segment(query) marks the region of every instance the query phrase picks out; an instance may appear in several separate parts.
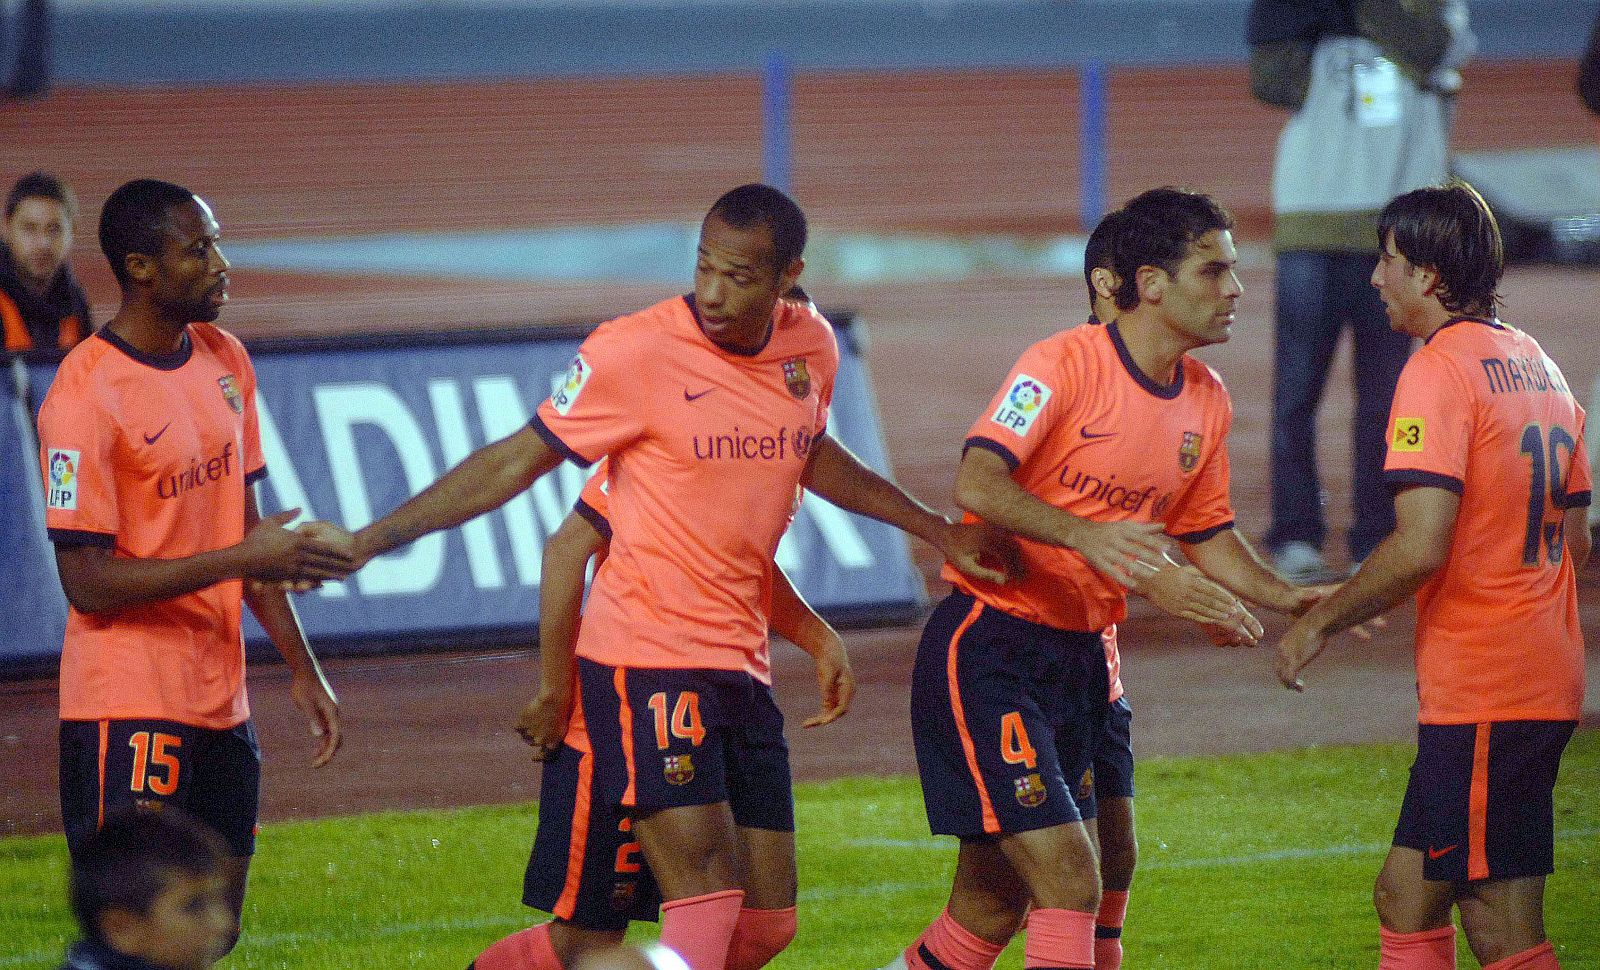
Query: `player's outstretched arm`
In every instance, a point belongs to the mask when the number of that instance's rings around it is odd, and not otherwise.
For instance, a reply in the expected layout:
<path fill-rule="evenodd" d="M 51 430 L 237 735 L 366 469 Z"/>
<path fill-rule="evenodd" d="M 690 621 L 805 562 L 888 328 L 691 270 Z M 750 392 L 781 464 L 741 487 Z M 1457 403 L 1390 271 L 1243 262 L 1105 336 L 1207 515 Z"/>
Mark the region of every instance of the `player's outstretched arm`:
<path fill-rule="evenodd" d="M 1091 566 L 1109 578 L 1131 588 L 1137 585 L 1136 563 L 1153 565 L 1162 559 L 1167 544 L 1159 524 L 1128 521 L 1097 522 L 1077 517 L 1044 501 L 1022 488 L 1011 476 L 1011 468 L 1000 456 L 985 448 L 967 448 L 959 467 L 957 478 L 957 501 L 963 508 L 992 525 L 1036 541 L 1076 550 Z"/>
<path fill-rule="evenodd" d="M 1286 687 L 1298 691 L 1305 689 L 1298 674 L 1324 649 L 1327 638 L 1381 614 L 1415 593 L 1448 559 L 1459 503 L 1457 494 L 1442 488 L 1420 486 L 1407 489 L 1396 496 L 1397 528 L 1369 556 L 1354 577 L 1307 610 L 1286 633 L 1278 645 L 1277 674 Z"/>
<path fill-rule="evenodd" d="M 814 660 L 821 701 L 820 711 L 802 724 L 806 728 L 818 727 L 833 722 L 846 714 L 852 702 L 856 687 L 855 679 L 844 643 L 837 633 L 804 599 L 781 568 L 774 564 L 774 574 L 770 623 L 771 629 L 808 653 Z"/>
<path fill-rule="evenodd" d="M 116 557 L 111 549 L 85 545 L 56 547 L 58 571 L 67 600 L 82 613 L 91 614 L 176 598 L 230 579 L 254 579 L 275 582 L 311 582 L 344 579 L 355 566 L 349 551 L 320 537 L 286 530 L 283 526 L 301 513 L 295 508 L 255 521 L 240 544 L 187 557 L 169 559 Z"/>
<path fill-rule="evenodd" d="M 1205 575 L 1244 600 L 1286 615 L 1300 615 L 1327 592 L 1318 588 L 1297 586 L 1287 581 L 1271 567 L 1237 529 L 1229 528 L 1200 543 L 1180 543 L 1183 552 Z"/>
<path fill-rule="evenodd" d="M 805 487 L 841 508 L 884 522 L 922 539 L 941 551 L 949 562 L 966 575 L 992 582 L 1005 582 L 1005 571 L 980 562 L 1009 563 L 1014 557 L 1006 538 L 981 527 L 953 523 L 869 468 L 831 435 L 825 434 L 815 440 L 803 480 Z"/>
<path fill-rule="evenodd" d="M 311 735 L 320 742 L 311 762 L 313 767 L 321 767 L 331 761 L 343 743 L 337 701 L 305 636 L 297 615 L 282 585 L 276 583 L 246 582 L 244 599 L 291 671 L 291 698 L 299 709 L 309 718 Z M 245 504 L 245 523 L 247 532 L 253 531 L 261 520 L 254 486 L 246 489 Z"/>
<path fill-rule="evenodd" d="M 531 486 L 537 479 L 560 464 L 563 457 L 554 451 L 530 425 L 506 437 L 477 450 L 431 485 L 386 516 L 359 530 L 354 538 L 357 565 L 433 532 L 453 527 L 501 506 Z"/>
<path fill-rule="evenodd" d="M 574 658 L 588 563 L 592 556 L 603 556 L 608 543 L 598 530 L 584 516 L 572 511 L 546 543 L 543 554 L 540 589 L 539 651 L 541 676 L 538 692 L 519 714 L 516 730 L 533 749 L 533 759 L 540 762 L 560 748 L 571 715 L 576 677 Z"/>

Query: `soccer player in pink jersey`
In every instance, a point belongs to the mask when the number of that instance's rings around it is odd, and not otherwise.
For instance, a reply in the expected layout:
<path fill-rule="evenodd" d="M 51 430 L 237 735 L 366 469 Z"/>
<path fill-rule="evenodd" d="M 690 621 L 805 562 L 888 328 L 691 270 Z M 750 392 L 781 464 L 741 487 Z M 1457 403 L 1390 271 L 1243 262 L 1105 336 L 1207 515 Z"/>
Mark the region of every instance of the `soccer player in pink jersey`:
<path fill-rule="evenodd" d="M 1271 570 L 1235 530 L 1229 496 L 1226 445 L 1232 406 L 1218 376 L 1187 352 L 1228 339 L 1239 294 L 1230 217 L 1205 195 L 1158 188 L 1128 203 L 1112 244 L 1117 317 L 1104 326 L 1066 329 L 1027 350 L 968 436 L 957 483 L 958 499 L 972 517 L 1016 533 L 1022 550 L 1016 581 L 1002 585 L 947 572 L 956 589 L 935 612 L 923 634 L 913 684 L 913 730 L 930 826 L 962 840 L 949 907 L 890 966 L 929 970 L 987 970 L 1026 918 L 1026 968 L 1087 968 L 1096 965 L 1095 926 L 1102 894 L 1097 859 L 1071 790 L 1090 764 L 1108 717 L 1109 674 L 1101 633 L 1125 616 L 1125 589 L 1139 587 L 1174 539 L 1200 571 L 1232 594 L 1277 611 L 1298 615 L 1326 591 L 1293 587 Z"/>
<path fill-rule="evenodd" d="M 253 484 L 267 473 L 259 441 L 253 367 L 239 340 L 212 324 L 226 304 L 229 264 L 218 248 L 220 229 L 208 205 L 185 188 L 147 178 L 123 185 L 105 202 L 100 221 L 100 243 L 121 288 L 122 306 L 106 326 L 68 352 L 46 397 L 40 417 L 41 465 L 47 488 L 46 518 L 69 611 L 61 664 L 61 800 L 68 845 L 74 851 L 118 807 L 178 805 L 218 831 L 229 845 L 229 892 L 236 922 L 241 911 L 257 820 L 260 755 L 245 688 L 241 606 L 249 606 L 292 671 L 291 694 L 321 741 L 312 765 L 327 764 L 341 743 L 338 707 L 279 582 L 306 583 L 345 577 L 352 567 L 348 552 L 327 541 L 282 527 L 298 510 L 261 517 Z"/>
<path fill-rule="evenodd" d="M 567 458 L 586 466 L 607 455 L 610 459 L 612 549 L 592 592 L 578 641 L 579 675 L 600 789 L 628 813 L 663 895 L 662 940 L 697 970 L 723 970 L 742 923 L 767 941 L 753 952 L 778 953 L 794 933 L 794 923 L 768 923 L 744 911 L 736 826 L 758 829 L 783 853 L 793 853 L 792 806 L 779 717 L 757 675 L 765 664 L 772 558 L 801 484 L 845 509 L 890 523 L 937 546 L 959 569 L 998 583 L 1007 548 L 994 531 L 948 521 L 867 468 L 826 431 L 838 353 L 831 327 L 808 300 L 792 295 L 804 266 L 805 219 L 791 198 L 765 185 L 746 185 L 727 192 L 702 221 L 693 292 L 603 324 L 584 342 L 564 381 L 525 429 L 479 450 L 433 485 L 355 536 L 358 562 L 499 507 Z M 742 786 L 767 796 L 730 809 L 729 786 Z"/>
<path fill-rule="evenodd" d="M 1504 250 L 1495 216 L 1475 189 L 1460 182 L 1401 194 L 1382 211 L 1378 227 L 1381 255 L 1372 279 L 1395 329 L 1425 341 L 1403 369 L 1391 413 L 1385 480 L 1395 491 L 1398 526 L 1338 592 L 1305 614 L 1278 644 L 1278 674 L 1287 687 L 1303 690 L 1299 674 L 1324 648 L 1327 637 L 1417 595 L 1415 643 L 1419 705 L 1418 748 L 1393 841 L 1375 885 L 1382 970 L 1442 970 L 1456 966 L 1456 934 L 1450 915 L 1457 908 L 1470 946 L 1485 970 L 1545 970 L 1559 965 L 1542 920 L 1545 881 L 1554 868 L 1553 793 L 1561 757 L 1581 715 L 1584 695 L 1584 643 L 1578 612 L 1576 577 L 1592 550 L 1586 515 L 1593 485 L 1585 445 L 1585 416 L 1560 370 L 1532 337 L 1497 318 Z"/>
<path fill-rule="evenodd" d="M 594 557 L 596 573 L 605 560 L 612 532 L 608 516 L 606 462 L 600 462 L 570 514 L 545 545 L 540 592 L 540 690 L 519 716 L 518 730 L 545 766 L 541 779 L 539 825 L 524 882 L 524 904 L 553 913 L 554 919 L 514 933 L 492 944 L 474 960 L 474 970 L 558 970 L 573 967 L 583 954 L 620 944 L 630 920 L 656 921 L 661 901 L 658 888 L 632 833 L 632 821 L 609 799 L 594 797 L 593 749 L 577 684 L 574 652 L 587 564 Z M 837 633 L 805 603 L 780 569 L 773 570 L 772 629 L 814 657 L 823 708 L 802 725 L 808 729 L 830 723 L 847 713 L 856 686 L 847 653 Z M 753 932 L 762 924 L 788 925 L 793 919 L 794 856 L 755 829 L 740 827 L 741 851 L 751 862 L 743 868 L 745 932 L 734 936 L 729 959 L 730 966 L 749 966 L 766 960 L 766 954 L 746 950 L 767 945 L 765 933 Z"/>

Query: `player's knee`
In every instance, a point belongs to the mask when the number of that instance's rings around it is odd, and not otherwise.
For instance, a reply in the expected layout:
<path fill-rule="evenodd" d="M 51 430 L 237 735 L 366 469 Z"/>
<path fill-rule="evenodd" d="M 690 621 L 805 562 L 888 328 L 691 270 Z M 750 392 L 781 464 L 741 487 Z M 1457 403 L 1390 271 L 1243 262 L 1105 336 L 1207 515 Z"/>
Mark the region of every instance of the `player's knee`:
<path fill-rule="evenodd" d="M 785 909 L 773 910 L 743 909 L 740 914 L 726 964 L 727 970 L 760 970 L 787 947 L 797 933 L 797 915 L 794 906 Z"/>

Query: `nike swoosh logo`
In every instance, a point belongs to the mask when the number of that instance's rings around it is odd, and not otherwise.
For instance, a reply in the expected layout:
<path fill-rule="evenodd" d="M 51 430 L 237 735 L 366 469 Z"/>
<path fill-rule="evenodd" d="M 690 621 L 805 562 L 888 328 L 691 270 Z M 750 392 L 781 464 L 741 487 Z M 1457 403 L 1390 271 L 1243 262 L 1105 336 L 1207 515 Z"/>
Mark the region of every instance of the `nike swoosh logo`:
<path fill-rule="evenodd" d="M 1458 847 L 1458 844 L 1453 844 L 1442 849 L 1436 849 L 1431 846 L 1427 849 L 1428 859 L 1436 860 L 1453 851 Z"/>
<path fill-rule="evenodd" d="M 1106 438 L 1114 436 L 1116 432 L 1092 433 L 1086 428 L 1080 428 L 1080 433 L 1081 437 L 1087 440 L 1092 440 Z"/>
<path fill-rule="evenodd" d="M 713 387 L 700 392 L 691 394 L 686 387 L 684 390 L 684 398 L 686 402 L 693 402 L 717 389 Z"/>
<path fill-rule="evenodd" d="M 153 436 L 147 434 L 143 435 L 144 440 L 147 445 L 152 445 L 156 443 L 170 426 L 170 420 L 165 426 Z"/>

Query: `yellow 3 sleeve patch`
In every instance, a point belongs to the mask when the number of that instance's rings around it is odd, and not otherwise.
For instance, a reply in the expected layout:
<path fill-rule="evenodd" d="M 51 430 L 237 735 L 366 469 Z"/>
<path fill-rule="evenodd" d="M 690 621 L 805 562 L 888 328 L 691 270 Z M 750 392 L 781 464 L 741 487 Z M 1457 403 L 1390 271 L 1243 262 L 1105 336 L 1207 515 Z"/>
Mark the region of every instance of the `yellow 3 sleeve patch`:
<path fill-rule="evenodd" d="M 1424 451 L 1425 427 L 1425 418 L 1397 418 L 1391 440 L 1391 451 L 1415 453 Z"/>

